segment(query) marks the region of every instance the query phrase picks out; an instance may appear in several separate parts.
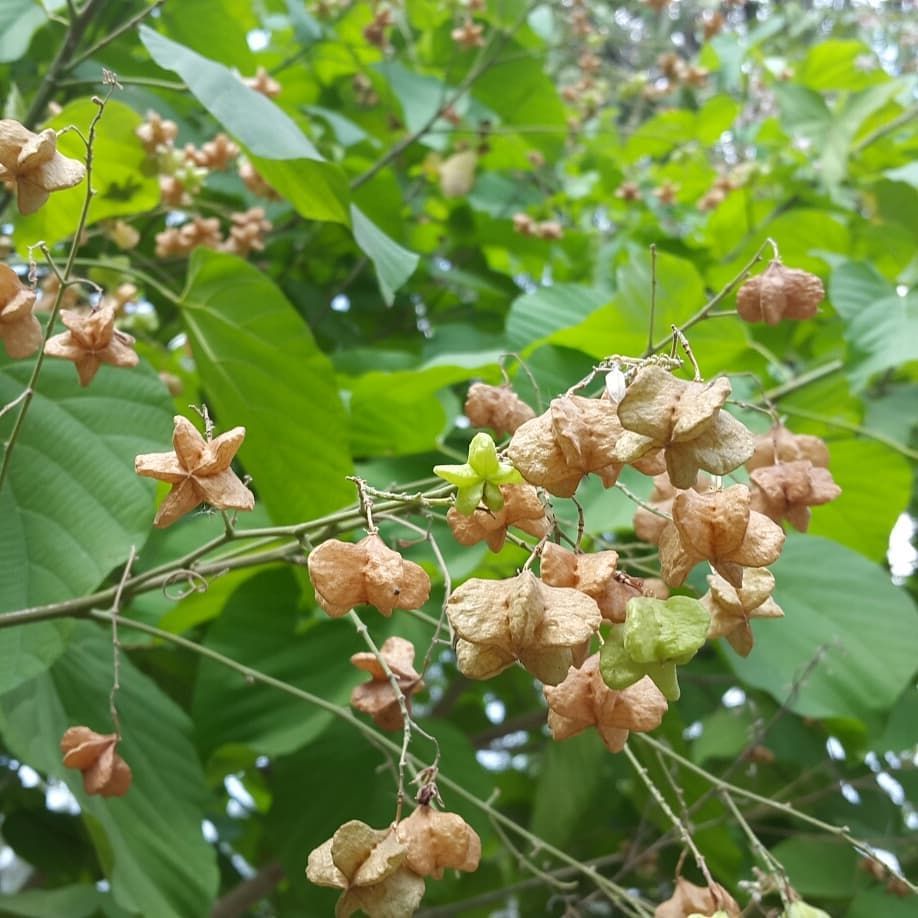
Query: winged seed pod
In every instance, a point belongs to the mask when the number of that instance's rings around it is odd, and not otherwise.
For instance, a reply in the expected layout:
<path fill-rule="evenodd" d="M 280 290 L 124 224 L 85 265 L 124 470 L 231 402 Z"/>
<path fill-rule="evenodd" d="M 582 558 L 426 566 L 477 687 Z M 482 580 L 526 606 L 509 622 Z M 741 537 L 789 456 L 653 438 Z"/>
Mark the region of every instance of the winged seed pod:
<path fill-rule="evenodd" d="M 771 572 L 763 568 L 751 568 L 744 573 L 742 584 L 738 589 L 717 574 L 708 575 L 709 591 L 699 600 L 711 615 L 708 639 L 725 637 L 736 652 L 745 657 L 750 653 L 754 643 L 754 637 L 749 623 L 752 618 L 783 618 L 783 611 L 772 598 L 775 582 Z"/>
<path fill-rule="evenodd" d="M 343 616 L 356 605 L 367 604 L 375 606 L 384 616 L 390 617 L 394 609 L 418 609 L 428 600 L 431 586 L 430 578 L 420 565 L 405 559 L 398 553 L 387 547 L 378 534 L 371 534 L 354 544 L 334 539 L 327 540 L 309 554 L 307 563 L 317 602 L 333 618 Z"/>
<path fill-rule="evenodd" d="M 568 497 L 573 495 L 583 477 L 592 472 L 597 474 L 605 487 L 613 487 L 626 461 L 612 460 L 615 445 L 624 432 L 614 405 L 610 400 L 570 396 L 553 399 L 548 411 L 524 424 L 516 430 L 506 451 L 525 479 L 557 496 Z M 653 457 L 647 456 L 642 471 L 655 474 L 660 468 L 650 472 Z"/>
<path fill-rule="evenodd" d="M 468 546 L 485 540 L 492 552 L 499 552 L 506 539 L 508 528 L 513 526 L 540 539 L 550 531 L 551 525 L 546 515 L 545 508 L 535 488 L 527 484 L 514 485 L 501 485 L 500 490 L 504 503 L 500 510 L 494 511 L 482 508 L 477 509 L 470 515 L 464 515 L 455 508 L 450 508 L 446 518 L 455 538 L 460 544 Z"/>
<path fill-rule="evenodd" d="M 33 313 L 36 297 L 35 291 L 23 284 L 14 270 L 7 265 L 0 263 L 0 337 L 10 358 L 19 359 L 30 356 L 40 347 L 42 339 L 42 328 Z"/>
<path fill-rule="evenodd" d="M 545 686 L 543 690 L 548 706 L 548 725 L 554 739 L 562 740 L 576 735 L 594 725 L 607 748 L 614 753 L 623 750 L 630 731 L 647 732 L 659 726 L 668 707 L 666 699 L 650 678 L 646 677 L 619 692 L 609 688 L 601 675 L 599 654 L 594 654 L 585 661 L 579 669 L 571 667 L 565 680 L 556 686 Z"/>
<path fill-rule="evenodd" d="M 657 546 L 661 534 L 668 521 L 666 517 L 671 517 L 672 506 L 677 490 L 670 481 L 668 476 L 664 473 L 653 478 L 654 487 L 646 503 L 660 513 L 654 513 L 642 506 L 638 506 L 635 512 L 633 522 L 635 533 L 641 540 Z M 711 482 L 707 475 L 699 474 L 693 488 L 700 493 L 710 490 Z"/>
<path fill-rule="evenodd" d="M 586 642 L 599 627 L 603 618 L 594 600 L 574 589 L 553 587 L 544 584 L 527 570 L 515 577 L 503 580 L 470 579 L 454 591 L 447 604 L 447 616 L 458 638 L 456 648 L 458 669 L 470 679 L 487 679 L 496 675 L 518 660 L 531 674 L 544 683 L 557 684 L 563 680 L 574 660 L 574 649 Z"/>
<path fill-rule="evenodd" d="M 338 828 L 332 837 L 310 853 L 307 860 L 306 877 L 314 884 L 343 890 L 335 909 L 335 918 L 347 918 L 361 909 L 369 918 L 406 918 L 415 912 L 425 892 L 425 881 L 405 865 L 408 849 L 393 829 L 377 830 L 358 820 L 351 820 Z"/>
<path fill-rule="evenodd" d="M 810 435 L 795 435 L 782 425 L 774 425 L 766 434 L 755 438 L 755 448 L 752 456 L 745 465 L 748 471 L 778 463 L 807 459 L 816 467 L 829 467 L 829 454 L 827 446 L 821 438 Z"/>
<path fill-rule="evenodd" d="M 132 780 L 132 770 L 116 751 L 119 738 L 117 734 L 99 734 L 85 726 L 75 726 L 67 729 L 59 743 L 65 767 L 79 769 L 83 775 L 84 788 L 87 794 L 105 796 L 122 796 L 129 790 Z"/>
<path fill-rule="evenodd" d="M 737 310 L 741 318 L 750 323 L 764 322 L 775 326 L 783 319 L 801 320 L 811 318 L 818 310 L 818 306 L 825 294 L 822 282 L 817 276 L 803 270 L 786 268 L 779 259 L 771 260 L 765 272 L 746 281 L 740 288 L 737 295 Z"/>
<path fill-rule="evenodd" d="M 446 868 L 471 872 L 478 870 L 481 854 L 481 838 L 462 817 L 456 814 L 438 811 L 429 805 L 422 804 L 396 826 L 396 835 L 407 848 L 406 866 L 420 876 L 441 879 Z"/>
<path fill-rule="evenodd" d="M 621 622 L 625 621 L 625 608 L 630 599 L 643 595 L 642 588 L 643 583 L 639 578 L 624 577 L 617 570 L 618 553 L 611 550 L 585 554 L 575 554 L 553 543 L 547 543 L 543 549 L 540 566 L 540 576 L 543 582 L 552 586 L 574 588 L 593 598 L 606 621 Z"/>
<path fill-rule="evenodd" d="M 712 918 L 723 915 L 727 918 L 736 918 L 742 913 L 739 905 L 727 891 L 719 884 L 703 887 L 697 886 L 679 876 L 676 882 L 676 887 L 672 896 L 656 908 L 653 918 L 686 918 L 698 914 Z"/>
<path fill-rule="evenodd" d="M 799 460 L 756 469 L 751 474 L 751 506 L 753 510 L 760 512 L 777 522 L 785 518 L 799 531 L 806 532 L 810 522 L 811 514 L 810 507 L 824 504 L 835 500 L 841 493 L 841 489 L 834 481 L 828 469 L 814 467 L 810 460 Z"/>
<path fill-rule="evenodd" d="M 370 674 L 370 681 L 356 686 L 351 693 L 350 703 L 354 708 L 370 715 L 381 729 L 392 731 L 402 729 L 404 725 L 398 699 L 380 662 L 373 652 L 360 652 L 352 655 L 350 661 L 352 665 Z M 381 646 L 380 653 L 395 678 L 404 697 L 409 714 L 411 707 L 411 695 L 424 688 L 420 675 L 414 668 L 415 648 L 411 642 L 398 636 L 390 636 Z"/>
<path fill-rule="evenodd" d="M 679 491 L 673 502 L 673 521 L 666 524 L 660 538 L 661 576 L 670 587 L 681 586 L 693 566 L 702 561 L 709 561 L 716 571 L 735 587 L 741 586 L 745 567 L 765 567 L 775 562 L 781 553 L 785 538 L 783 530 L 765 515 L 751 509 L 751 496 L 746 485 L 736 485 L 727 489 L 700 494 L 692 490 Z"/>
<path fill-rule="evenodd" d="M 615 461 L 633 463 L 655 449 L 664 449 L 667 474 L 676 488 L 690 488 L 694 484 L 699 468 L 717 475 L 727 474 L 743 464 L 752 454 L 754 446 L 752 435 L 743 424 L 721 409 L 732 391 L 727 377 L 720 377 L 708 383 L 692 382 L 678 379 L 661 367 L 651 364 L 639 371 L 618 407 L 618 415 L 625 432 L 619 439 L 612 454 Z"/>
<path fill-rule="evenodd" d="M 535 417 L 533 409 L 519 398 L 513 390 L 506 386 L 493 386 L 482 383 L 475 383 L 469 388 L 464 408 L 464 413 L 473 426 L 491 428 L 499 438 L 511 434 L 520 426 Z"/>

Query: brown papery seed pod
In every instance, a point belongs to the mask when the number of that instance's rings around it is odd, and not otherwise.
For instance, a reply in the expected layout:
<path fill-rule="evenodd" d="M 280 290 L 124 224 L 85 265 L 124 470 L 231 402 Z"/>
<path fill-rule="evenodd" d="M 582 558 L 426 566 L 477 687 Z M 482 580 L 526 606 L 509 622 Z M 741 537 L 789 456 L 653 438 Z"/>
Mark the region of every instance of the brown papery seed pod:
<path fill-rule="evenodd" d="M 482 383 L 474 383 L 469 389 L 464 408 L 465 415 L 474 426 L 491 428 L 500 437 L 514 433 L 517 428 L 527 421 L 535 417 L 533 409 L 519 398 L 513 390 L 506 386 L 493 386 Z"/>
<path fill-rule="evenodd" d="M 119 738 L 117 734 L 99 734 L 85 726 L 73 726 L 66 731 L 59 743 L 65 767 L 80 769 L 83 775 L 84 787 L 87 794 L 105 796 L 123 796 L 131 786 L 132 770 L 116 751 Z"/>
<path fill-rule="evenodd" d="M 774 259 L 763 273 L 745 282 L 737 294 L 737 309 L 741 318 L 750 323 L 764 322 L 775 326 L 783 319 L 803 320 L 816 314 L 819 305 L 825 294 L 822 282 L 817 276 L 803 270 L 786 268 L 779 260 Z"/>
<path fill-rule="evenodd" d="M 458 814 L 441 812 L 428 805 L 420 805 L 405 819 L 397 824 L 396 833 L 399 839 L 408 849 L 406 866 L 421 877 L 432 876 L 437 879 L 442 879 L 445 868 L 472 872 L 478 868 L 481 855 L 481 840 L 473 828 Z"/>

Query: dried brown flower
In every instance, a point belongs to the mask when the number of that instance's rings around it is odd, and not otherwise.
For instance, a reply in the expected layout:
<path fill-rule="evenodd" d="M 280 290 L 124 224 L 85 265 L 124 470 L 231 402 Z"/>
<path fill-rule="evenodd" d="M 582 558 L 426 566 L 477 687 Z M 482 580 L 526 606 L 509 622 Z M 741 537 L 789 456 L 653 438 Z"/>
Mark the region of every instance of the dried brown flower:
<path fill-rule="evenodd" d="M 458 669 L 468 678 L 487 679 L 496 675 L 518 660 L 530 673 L 543 682 L 555 685 L 564 679 L 573 660 L 573 650 L 591 637 L 603 619 L 594 600 L 577 590 L 547 586 L 527 571 L 505 580 L 470 579 L 454 591 L 447 604 L 447 614 L 458 639 L 456 647 Z"/>
<path fill-rule="evenodd" d="M 94 377 L 103 363 L 119 367 L 135 367 L 140 360 L 134 349 L 134 337 L 114 328 L 115 308 L 113 304 L 108 304 L 86 314 L 68 310 L 61 311 L 61 320 L 68 330 L 52 337 L 46 342 L 44 350 L 47 355 L 74 361 L 81 386 L 87 386 Z"/>
<path fill-rule="evenodd" d="M 625 622 L 625 606 L 631 598 L 643 595 L 643 580 L 627 576 L 617 570 L 618 553 L 610 550 L 586 554 L 575 554 L 553 543 L 547 543 L 541 555 L 540 576 L 543 582 L 551 586 L 575 588 L 595 600 L 604 618 L 613 622 Z"/>
<path fill-rule="evenodd" d="M 572 497 L 583 477 L 591 472 L 598 474 L 606 488 L 614 485 L 625 462 L 616 460 L 613 453 L 617 441 L 624 433 L 615 405 L 607 399 L 594 399 L 577 396 L 566 396 L 552 400 L 548 411 L 520 426 L 515 432 L 507 451 L 514 465 L 529 482 L 544 488 L 556 496 Z M 651 460 L 649 446 L 637 459 Z"/>
<path fill-rule="evenodd" d="M 206 440 L 186 418 L 177 415 L 174 419 L 173 452 L 138 455 L 135 459 L 136 474 L 171 483 L 172 489 L 154 517 L 154 526 L 165 528 L 204 502 L 217 509 L 251 510 L 254 506 L 254 495 L 229 467 L 245 436 L 245 427 L 236 427 L 211 440 Z"/>
<path fill-rule="evenodd" d="M 352 692 L 350 702 L 354 708 L 370 715 L 380 728 L 391 731 L 403 729 L 403 721 L 398 699 L 379 660 L 374 653 L 362 652 L 351 656 L 350 663 L 371 675 L 370 681 L 357 686 Z M 420 675 L 413 667 L 415 648 L 411 642 L 398 636 L 391 636 L 381 645 L 380 654 L 396 679 L 410 713 L 411 695 L 424 688 Z"/>
<path fill-rule="evenodd" d="M 534 486 L 525 485 L 501 485 L 500 490 L 504 500 L 504 506 L 499 511 L 492 511 L 484 507 L 475 510 L 469 516 L 451 507 L 447 514 L 447 521 L 457 541 L 463 545 L 472 545 L 484 540 L 492 551 L 497 552 L 503 547 L 509 527 L 513 526 L 540 539 L 549 532 L 551 525 L 546 516 L 545 508 Z"/>
<path fill-rule="evenodd" d="M 452 30 L 451 37 L 454 42 L 461 47 L 467 49 L 483 47 L 485 43 L 484 34 L 484 27 L 470 19 L 466 19 L 462 25 Z"/>
<path fill-rule="evenodd" d="M 762 322 L 772 325 L 778 324 L 782 319 L 802 320 L 814 316 L 825 294 L 822 282 L 818 277 L 806 271 L 787 268 L 777 258 L 771 262 L 763 273 L 746 281 L 737 293 L 737 309 L 740 317 L 751 323 Z"/>
<path fill-rule="evenodd" d="M 347 918 L 361 909 L 370 918 L 406 918 L 414 913 L 421 901 L 425 888 L 424 880 L 406 866 L 408 849 L 393 829 L 377 830 L 358 820 L 351 820 L 337 829 L 332 838 L 309 853 L 306 874 L 311 883 L 343 890 L 335 909 L 336 918 Z"/>
<path fill-rule="evenodd" d="M 535 417 L 533 409 L 519 398 L 513 390 L 507 386 L 493 386 L 482 383 L 475 383 L 469 388 L 464 408 L 465 415 L 474 426 L 491 428 L 500 437 L 513 433 L 519 426 Z"/>
<path fill-rule="evenodd" d="M 666 699 L 650 678 L 646 676 L 622 691 L 614 691 L 604 682 L 599 666 L 600 654 L 594 654 L 586 660 L 579 669 L 571 667 L 564 681 L 554 687 L 545 686 L 543 690 L 548 706 L 548 725 L 555 740 L 562 740 L 578 734 L 592 726 L 596 727 L 603 742 L 612 753 L 623 750 L 630 731 L 647 732 L 659 726 L 668 707 Z"/>
<path fill-rule="evenodd" d="M 253 251 L 263 251 L 265 236 L 273 227 L 272 223 L 265 218 L 265 210 L 260 207 L 254 207 L 244 212 L 231 214 L 232 225 L 230 228 L 228 237 L 222 246 L 223 250 L 245 257 Z"/>
<path fill-rule="evenodd" d="M 244 83 L 250 88 L 271 99 L 277 97 L 281 91 L 282 87 L 280 83 L 270 75 L 264 67 L 259 66 L 254 77 L 244 79 Z"/>
<path fill-rule="evenodd" d="M 145 122 L 136 129 L 135 133 L 149 154 L 156 154 L 161 153 L 171 148 L 178 133 L 178 128 L 175 122 L 162 118 L 156 111 L 148 110 Z"/>
<path fill-rule="evenodd" d="M 32 355 L 39 347 L 42 340 L 42 328 L 33 313 L 36 298 L 36 292 L 23 284 L 14 270 L 5 264 L 0 263 L 0 337 L 11 359 L 19 359 Z"/>
<path fill-rule="evenodd" d="M 746 485 L 736 485 L 727 489 L 700 494 L 693 490 L 679 491 L 673 502 L 673 521 L 665 526 L 659 542 L 662 577 L 670 587 L 680 586 L 694 565 L 707 559 L 722 577 L 736 588 L 743 584 L 743 567 L 764 567 L 775 562 L 779 556 L 785 540 L 783 529 L 766 516 L 751 509 L 751 496 Z"/>
<path fill-rule="evenodd" d="M 654 513 L 645 507 L 637 507 L 634 517 L 634 527 L 636 535 L 643 541 L 656 545 L 668 520 L 664 517 Z M 671 516 L 673 500 L 677 492 L 665 472 L 653 478 L 654 487 L 647 502 L 648 506 L 667 516 Z M 706 475 L 700 474 L 692 488 L 701 493 L 710 490 L 711 484 L 710 480 Z"/>
<path fill-rule="evenodd" d="M 634 201 L 640 199 L 640 188 L 635 182 L 629 181 L 625 181 L 615 190 L 615 197 L 625 201 Z"/>
<path fill-rule="evenodd" d="M 707 383 L 679 380 L 658 365 L 647 365 L 639 371 L 618 407 L 618 415 L 625 432 L 618 440 L 612 454 L 615 461 L 632 463 L 653 449 L 664 448 L 666 467 L 671 483 L 678 488 L 689 488 L 694 484 L 699 468 L 717 475 L 727 474 L 745 462 L 753 452 L 753 438 L 745 426 L 722 409 L 731 391 L 730 381 L 724 376 Z"/>
<path fill-rule="evenodd" d="M 131 786 L 132 770 L 116 751 L 119 738 L 117 734 L 99 734 L 85 726 L 75 726 L 67 729 L 59 743 L 65 767 L 79 769 L 83 775 L 84 788 L 87 794 L 105 796 L 123 796 Z"/>
<path fill-rule="evenodd" d="M 755 448 L 753 454 L 747 462 L 746 467 L 750 472 L 755 469 L 776 464 L 780 462 L 791 462 L 797 460 L 808 460 L 816 467 L 827 467 L 829 463 L 829 452 L 825 443 L 821 438 L 810 435 L 797 435 L 790 432 L 785 426 L 779 424 L 774 426 L 765 434 L 755 439 Z"/>
<path fill-rule="evenodd" d="M 429 576 L 419 565 L 405 559 L 398 553 L 388 548 L 380 537 L 374 533 L 353 544 L 334 539 L 327 540 L 312 551 L 308 558 L 308 567 L 318 604 L 332 617 L 340 617 L 359 604 L 371 604 L 388 618 L 395 609 L 418 609 L 428 600 L 431 585 Z"/>
<path fill-rule="evenodd" d="M 774 576 L 765 568 L 752 568 L 744 573 L 741 587 L 737 588 L 718 575 L 712 574 L 707 577 L 710 589 L 699 601 L 712 615 L 708 635 L 710 639 L 725 637 L 737 653 L 747 657 L 753 646 L 755 640 L 749 623 L 752 618 L 783 618 L 784 612 L 771 597 L 775 585 Z"/>
<path fill-rule="evenodd" d="M 841 493 L 841 489 L 834 481 L 829 469 L 816 467 L 808 460 L 798 460 L 756 469 L 750 475 L 751 482 L 752 508 L 778 522 L 785 518 L 799 531 L 804 532 L 808 529 L 811 516 L 810 507 L 824 504 L 835 500 Z"/>
<path fill-rule="evenodd" d="M 220 248 L 222 243 L 222 237 L 218 218 L 210 218 L 196 217 L 177 228 L 169 228 L 156 235 L 156 257 L 164 258 L 175 255 L 184 256 L 199 247 L 214 249 Z"/>
<path fill-rule="evenodd" d="M 30 131 L 17 121 L 3 118 L 0 122 L 0 181 L 12 184 L 15 188 L 19 212 L 24 215 L 34 213 L 45 203 L 51 192 L 70 188 L 80 183 L 85 176 L 85 166 L 77 160 L 64 156 L 56 151 L 58 135 L 52 128 L 36 134 Z"/>
<path fill-rule="evenodd" d="M 408 847 L 406 866 L 420 876 L 441 879 L 446 868 L 471 872 L 477 870 L 481 855 L 481 840 L 474 830 L 460 815 L 439 811 L 428 805 L 420 805 L 406 818 L 399 822 L 396 828 L 397 837 Z"/>
<path fill-rule="evenodd" d="M 677 878 L 675 890 L 671 898 L 660 904 L 654 912 L 654 918 L 687 918 L 694 915 L 711 916 L 719 912 L 725 913 L 728 918 L 736 918 L 742 913 L 739 905 L 721 885 L 716 883 L 709 887 L 699 887 L 681 877 Z"/>
<path fill-rule="evenodd" d="M 204 143 L 200 149 L 196 148 L 191 144 L 187 144 L 185 148 L 185 158 L 195 166 L 219 171 L 226 170 L 234 159 L 239 155 L 240 149 L 225 133 L 218 133 L 213 139 Z"/>

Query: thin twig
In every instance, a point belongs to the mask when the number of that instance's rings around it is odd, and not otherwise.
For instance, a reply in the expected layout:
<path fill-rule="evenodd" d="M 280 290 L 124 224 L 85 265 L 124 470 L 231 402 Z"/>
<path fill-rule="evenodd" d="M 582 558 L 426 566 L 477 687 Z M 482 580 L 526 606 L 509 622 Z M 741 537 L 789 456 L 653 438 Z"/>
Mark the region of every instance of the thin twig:
<path fill-rule="evenodd" d="M 112 721 L 118 741 L 121 737 L 121 725 L 116 703 L 116 697 L 120 687 L 120 651 L 121 647 L 118 636 L 118 622 L 124 585 L 130 575 L 130 571 L 136 558 L 136 546 L 132 545 L 130 552 L 111 607 L 111 619 L 113 658 L 113 682 L 109 697 L 110 711 Z"/>
<path fill-rule="evenodd" d="M 165 4 L 166 0 L 156 0 L 150 5 L 145 7 L 123 22 L 107 35 L 100 39 L 81 54 L 71 59 L 62 69 L 62 73 L 67 73 L 86 60 L 90 58 L 107 46 L 123 34 L 131 29 Z"/>

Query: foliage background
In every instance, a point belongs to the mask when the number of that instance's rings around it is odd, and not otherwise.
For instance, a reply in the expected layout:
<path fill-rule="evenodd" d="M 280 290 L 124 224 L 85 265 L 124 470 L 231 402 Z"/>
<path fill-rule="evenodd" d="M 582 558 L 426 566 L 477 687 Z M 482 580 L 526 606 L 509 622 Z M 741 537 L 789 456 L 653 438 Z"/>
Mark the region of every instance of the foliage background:
<path fill-rule="evenodd" d="M 119 581 L 133 544 L 141 573 L 171 562 L 223 531 L 222 518 L 200 513 L 165 532 L 150 532 L 155 491 L 132 473 L 133 455 L 167 448 L 171 415 L 206 401 L 220 428 L 248 427 L 240 458 L 260 501 L 242 527 L 301 523 L 351 505 L 353 471 L 381 487 L 425 479 L 443 455 L 465 454 L 461 399 L 469 380 L 499 381 L 504 366 L 523 397 L 539 408 L 610 353 L 641 354 L 648 344 L 652 244 L 656 246 L 654 342 L 689 319 L 773 237 L 786 264 L 820 274 L 829 294 L 817 320 L 762 328 L 725 317 L 699 323 L 688 334 L 705 376 L 730 372 L 739 400 L 774 399 L 793 431 L 825 437 L 842 499 L 815 512 L 809 535 L 791 537 L 775 572 L 786 621 L 761 627 L 749 659 L 712 645 L 694 661 L 658 735 L 689 761 L 768 798 L 780 799 L 881 849 L 906 873 L 914 869 L 918 636 L 909 563 L 891 579 L 886 554 L 890 529 L 914 503 L 916 361 L 918 357 L 918 147 L 914 3 L 645 3 L 589 4 L 590 34 L 576 35 L 577 4 L 492 0 L 473 14 L 486 43 L 466 50 L 450 37 L 468 13 L 459 2 L 412 0 L 394 6 L 387 50 L 366 41 L 373 5 L 229 0 L 73 5 L 0 2 L 0 88 L 5 116 L 57 128 L 88 125 L 103 64 L 124 84 L 105 110 L 96 151 L 96 196 L 77 268 L 107 288 L 131 279 L 143 293 L 127 323 L 145 359 L 135 372 L 104 368 L 90 389 L 80 391 L 71 366 L 47 363 L 0 500 L 0 612 L 59 603 L 106 609 L 112 599 L 75 602 Z M 349 817 L 381 825 L 391 818 L 394 785 L 380 754 L 353 725 L 199 655 L 197 645 L 342 706 L 358 678 L 347 658 L 363 646 L 347 624 L 317 614 L 303 566 L 283 563 L 234 568 L 179 601 L 174 589 L 133 594 L 123 616 L 193 641 L 185 648 L 125 628 L 120 712 L 136 786 L 123 801 L 91 800 L 60 766 L 57 739 L 70 722 L 107 729 L 112 644 L 105 624 L 62 616 L 0 629 L 0 708 L 4 915 L 77 915 L 327 914 L 334 896 L 303 881 L 304 855 Z M 656 901 L 668 895 L 681 844 L 627 763 L 588 735 L 555 745 L 545 739 L 541 695 L 519 669 L 481 686 L 466 683 L 442 653 L 418 714 L 443 747 L 443 773 L 547 843 Z M 184 216 L 160 204 L 155 166 L 133 134 L 149 109 L 177 121 L 181 145 L 229 132 L 281 199 L 255 197 L 235 173 L 211 172 L 184 215 L 218 216 L 263 205 L 275 228 L 250 260 L 199 248 L 188 258 L 157 259 L 154 235 Z M 857 867 L 859 853 L 837 836 L 756 804 L 744 814 L 803 896 L 835 915 L 908 915 L 915 906 Z M 423 914 L 609 914 L 587 880 L 562 893 L 528 870 L 480 807 L 444 789 L 448 807 L 464 814 L 483 836 L 486 856 L 478 873 L 429 884 Z M 696 839 L 718 879 L 732 889 L 752 876 L 755 852 L 714 798 L 695 814 Z M 28 219 L 7 208 L 8 263 L 24 267 L 38 239 L 57 247 L 75 231 L 82 191 L 74 188 Z M 591 483 L 578 493 L 595 545 L 631 543 L 632 503 Z M 434 523 L 454 583 L 467 576 L 509 577 L 527 556 L 518 547 L 461 549 Z M 442 172 L 451 155 L 476 150 L 474 180 L 459 196 L 444 195 Z M 426 649 L 431 626 L 407 615 L 380 622 L 365 616 L 377 641 L 396 631 Z M 664 86 L 658 56 L 671 50 L 709 75 Z M 0 404 L 21 393 L 32 365 L 0 358 Z M 556 241 L 520 235 L 511 218 L 521 211 L 564 228 Z M 238 81 L 262 65 L 283 85 L 273 103 Z M 119 251 L 105 221 L 119 216 L 142 234 L 135 250 Z M 711 784 L 685 767 L 670 772 L 690 806 Z M 409 551 L 438 583 L 427 611 L 437 616 L 444 585 L 426 545 Z M 678 806 L 661 759 L 636 746 L 659 787 Z M 697 206 L 722 173 L 737 183 L 712 211 Z M 575 90 L 586 50 L 599 57 L 598 87 Z M 564 866 L 525 837 L 514 840 L 543 872 Z M 705 38 L 704 21 L 718 10 L 726 16 L 720 33 Z M 176 375 L 184 389 L 171 398 L 157 373 Z M 768 418 L 739 408 L 734 412 L 759 432 Z M 768 747 L 774 761 L 750 762 L 751 747 Z M 677 186 L 674 204 L 653 193 L 669 181 Z M 626 181 L 637 186 L 637 201 L 615 195 Z M 650 483 L 635 474 L 627 484 L 645 497 Z M 79 140 L 65 134 L 60 148 L 77 156 Z M 46 121 L 49 100 L 64 108 Z"/>

